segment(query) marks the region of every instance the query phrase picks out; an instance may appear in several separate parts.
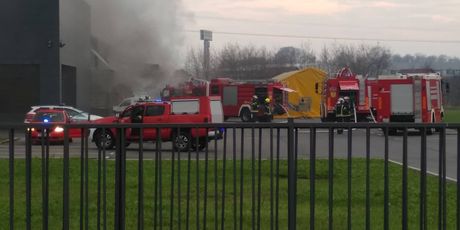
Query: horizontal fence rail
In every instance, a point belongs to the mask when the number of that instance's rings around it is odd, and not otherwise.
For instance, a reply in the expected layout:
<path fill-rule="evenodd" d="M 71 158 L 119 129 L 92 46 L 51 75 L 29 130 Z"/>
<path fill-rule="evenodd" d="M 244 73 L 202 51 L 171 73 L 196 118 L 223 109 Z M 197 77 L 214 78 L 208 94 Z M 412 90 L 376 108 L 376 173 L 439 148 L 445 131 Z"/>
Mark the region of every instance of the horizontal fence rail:
<path fill-rule="evenodd" d="M 282 123 L 163 124 L 69 124 L 63 126 L 62 138 L 56 138 L 52 132 L 54 127 L 28 124 L 0 124 L 0 208 L 0 224 L 6 229 L 262 229 L 460 229 L 460 158 L 460 124 L 431 124 L 303 123 L 290 121 Z M 76 130 L 83 136 L 73 136 Z"/>

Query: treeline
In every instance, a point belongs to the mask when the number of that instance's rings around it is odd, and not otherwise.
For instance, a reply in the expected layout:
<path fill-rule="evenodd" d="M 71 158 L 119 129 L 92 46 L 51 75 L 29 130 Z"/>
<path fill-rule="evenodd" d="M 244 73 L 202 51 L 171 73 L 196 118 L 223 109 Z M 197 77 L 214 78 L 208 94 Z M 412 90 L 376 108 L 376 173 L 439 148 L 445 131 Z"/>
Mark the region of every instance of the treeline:
<path fill-rule="evenodd" d="M 443 79 L 449 86 L 449 92 L 445 98 L 449 105 L 460 106 L 460 69 L 460 59 L 456 57 L 451 57 L 444 55 L 437 56 L 420 54 L 408 55 L 393 54 L 388 48 L 377 45 L 346 45 L 340 44 L 323 47 L 319 52 L 314 52 L 306 42 L 298 47 L 283 47 L 276 50 L 250 45 L 243 46 L 235 43 L 226 44 L 221 50 L 211 50 L 208 77 L 226 77 L 249 80 L 258 79 L 268 79 L 285 72 L 310 67 L 318 67 L 332 76 L 344 66 L 349 66 L 353 72 L 371 77 L 397 72 L 402 69 L 413 69 L 430 68 L 436 71 L 442 71 L 443 74 L 447 73 L 450 77 Z M 185 70 L 188 75 L 197 78 L 204 78 L 204 60 L 202 50 L 190 49 L 186 57 Z"/>
<path fill-rule="evenodd" d="M 253 45 L 242 46 L 235 43 L 226 44 L 221 50 L 212 50 L 210 59 L 209 72 L 209 76 L 226 76 L 238 79 L 270 78 L 278 74 L 291 70 L 299 69 L 313 66 L 318 67 L 330 74 L 334 74 L 341 68 L 345 66 L 350 66 L 355 73 L 371 76 L 376 76 L 380 74 L 393 72 L 400 69 L 431 68 L 435 70 L 439 70 L 460 69 L 460 59 L 456 57 L 449 57 L 445 55 L 435 56 L 429 56 L 421 54 L 409 55 L 405 55 L 393 54 L 388 48 L 377 45 L 373 46 L 364 44 L 360 45 L 340 45 L 340 44 L 323 47 L 319 52 L 314 52 L 308 44 L 303 44 L 298 47 L 283 47 L 277 50 L 271 50 L 264 47 L 257 47 Z M 203 78 L 204 74 L 203 52 L 200 50 L 190 49 L 186 58 L 185 69 L 188 74 L 194 77 Z"/>

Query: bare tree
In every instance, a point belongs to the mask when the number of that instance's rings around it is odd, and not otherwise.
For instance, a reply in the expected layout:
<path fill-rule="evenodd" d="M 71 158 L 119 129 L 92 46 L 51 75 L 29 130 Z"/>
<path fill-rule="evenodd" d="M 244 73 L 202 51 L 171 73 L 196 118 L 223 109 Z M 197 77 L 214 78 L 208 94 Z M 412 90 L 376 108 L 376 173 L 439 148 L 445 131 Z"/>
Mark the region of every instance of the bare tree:
<path fill-rule="evenodd" d="M 389 67 L 391 54 L 389 50 L 380 46 L 370 46 L 362 44 L 358 46 L 344 45 L 336 45 L 331 46 L 333 48 L 323 47 L 318 63 L 320 67 L 326 70 L 330 75 L 335 73 L 342 68 L 346 66 L 350 67 L 353 72 L 364 75 L 376 76 L 380 74 Z"/>
<path fill-rule="evenodd" d="M 201 78 L 204 76 L 203 61 L 203 54 L 199 52 L 192 48 L 190 48 L 186 55 L 185 67 L 185 71 L 195 78 Z"/>
<path fill-rule="evenodd" d="M 303 68 L 307 66 L 311 65 L 316 62 L 316 57 L 314 53 L 309 46 L 309 45 L 304 43 L 303 45 L 302 43 L 302 48 L 290 47 L 284 47 L 280 48 L 276 54 L 274 56 L 273 62 L 275 64 L 287 66 L 291 66 L 299 68 Z"/>

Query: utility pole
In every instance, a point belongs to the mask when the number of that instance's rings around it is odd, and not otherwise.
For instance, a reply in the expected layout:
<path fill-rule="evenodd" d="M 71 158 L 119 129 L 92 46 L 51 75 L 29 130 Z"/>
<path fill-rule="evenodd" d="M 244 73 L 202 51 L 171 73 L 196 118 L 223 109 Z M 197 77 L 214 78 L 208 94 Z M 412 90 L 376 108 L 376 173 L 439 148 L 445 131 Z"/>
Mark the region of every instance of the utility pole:
<path fill-rule="evenodd" d="M 212 31 L 206 30 L 200 30 L 200 39 L 204 41 L 204 69 L 204 76 L 205 80 L 209 80 L 209 68 L 210 54 L 209 50 L 210 46 L 210 41 L 212 41 Z"/>

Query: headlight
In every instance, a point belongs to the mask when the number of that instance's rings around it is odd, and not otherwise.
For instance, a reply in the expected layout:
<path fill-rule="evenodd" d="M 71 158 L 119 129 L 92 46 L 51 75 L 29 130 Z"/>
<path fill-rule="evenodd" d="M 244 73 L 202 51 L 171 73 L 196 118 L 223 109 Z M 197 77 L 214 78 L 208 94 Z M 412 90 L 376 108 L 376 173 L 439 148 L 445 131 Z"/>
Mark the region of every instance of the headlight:
<path fill-rule="evenodd" d="M 27 128 L 27 131 L 35 131 L 35 128 Z"/>
<path fill-rule="evenodd" d="M 65 130 L 63 128 L 58 126 L 59 127 L 57 127 L 53 130 L 56 132 L 62 132 Z"/>

